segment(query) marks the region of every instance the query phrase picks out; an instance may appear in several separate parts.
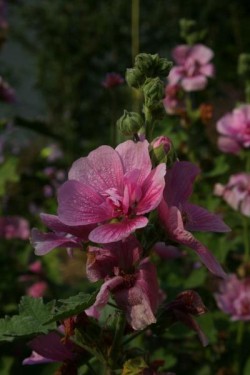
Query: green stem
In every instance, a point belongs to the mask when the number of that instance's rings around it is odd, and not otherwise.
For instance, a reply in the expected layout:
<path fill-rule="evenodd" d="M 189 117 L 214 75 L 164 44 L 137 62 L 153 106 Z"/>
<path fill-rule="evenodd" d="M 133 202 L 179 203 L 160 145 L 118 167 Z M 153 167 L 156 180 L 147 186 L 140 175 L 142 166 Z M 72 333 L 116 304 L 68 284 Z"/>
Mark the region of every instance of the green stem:
<path fill-rule="evenodd" d="M 246 150 L 245 159 L 246 157 L 246 172 L 250 172 L 250 154 L 249 150 Z"/>
<path fill-rule="evenodd" d="M 147 326 L 146 328 L 145 328 L 142 330 L 136 332 L 131 335 L 126 339 L 123 341 L 123 345 L 126 345 L 140 335 L 145 332 L 148 328 Z"/>
<path fill-rule="evenodd" d="M 131 43 L 131 47 L 132 63 L 134 63 L 134 60 L 136 56 L 139 52 L 139 25 L 140 5 L 140 0 L 132 0 L 131 15 L 131 39 L 132 37 Z"/>
<path fill-rule="evenodd" d="M 144 107 L 145 124 L 145 135 L 146 139 L 150 142 L 151 130 L 152 125 L 153 127 L 153 119 L 151 111 L 145 106 Z"/>
<path fill-rule="evenodd" d="M 116 362 L 116 361 L 119 356 L 119 351 L 124 331 L 126 320 L 124 312 L 120 312 L 118 316 L 116 324 L 116 328 L 114 337 L 111 348 L 110 347 L 110 352 L 109 354 L 111 362 L 111 366 L 113 367 Z"/>
<path fill-rule="evenodd" d="M 245 90 L 246 103 L 250 103 L 250 83 L 249 79 L 246 83 Z"/>
<path fill-rule="evenodd" d="M 250 251 L 249 235 L 248 230 L 248 218 L 244 216 L 242 216 L 243 229 L 244 247 L 244 262 L 247 263 L 249 259 Z"/>

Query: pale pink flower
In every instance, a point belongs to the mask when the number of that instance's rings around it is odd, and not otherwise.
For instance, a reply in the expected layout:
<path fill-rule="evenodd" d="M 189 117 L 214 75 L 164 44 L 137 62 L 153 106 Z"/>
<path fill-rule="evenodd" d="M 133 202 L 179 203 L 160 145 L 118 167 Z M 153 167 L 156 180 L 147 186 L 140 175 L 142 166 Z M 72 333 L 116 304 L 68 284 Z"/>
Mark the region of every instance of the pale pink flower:
<path fill-rule="evenodd" d="M 102 279 L 105 281 L 98 294 L 92 309 L 99 311 L 107 304 L 111 294 L 118 306 L 125 311 L 126 317 L 128 322 L 134 330 L 140 330 L 151 324 L 156 322 L 155 313 L 158 306 L 159 298 L 159 290 L 155 266 L 146 258 L 141 260 L 142 249 L 135 237 L 131 236 L 127 239 L 119 242 L 106 245 L 105 248 L 89 247 L 87 263 L 87 275 L 90 280 L 94 282 Z"/>
<path fill-rule="evenodd" d="M 170 114 L 176 114 L 185 109 L 185 107 L 183 99 L 181 98 L 182 94 L 182 89 L 180 85 L 176 84 L 172 84 L 168 83 L 165 88 L 165 96 L 163 100 L 163 104 L 167 113 Z"/>
<path fill-rule="evenodd" d="M 219 291 L 215 295 L 216 300 L 219 308 L 230 316 L 233 321 L 239 320 L 248 321 L 250 320 L 250 279 L 249 277 L 242 280 L 239 280 L 235 274 L 231 274 L 224 280 L 220 282 L 219 287 Z"/>
<path fill-rule="evenodd" d="M 26 294 L 34 298 L 36 298 L 43 297 L 46 292 L 48 288 L 48 286 L 47 282 L 43 281 L 38 281 L 36 282 L 26 289 Z"/>
<path fill-rule="evenodd" d="M 29 224 L 27 220 L 21 217 L 17 216 L 7 216 L 5 217 L 0 217 L 0 237 L 7 239 L 16 239 L 14 238 L 25 240 L 29 238 L 30 232 Z"/>
<path fill-rule="evenodd" d="M 136 143 L 132 141 L 127 141 L 119 145 L 114 149 L 109 146 L 102 146 L 90 153 L 88 157 L 81 158 L 74 163 L 69 172 L 69 181 L 65 182 L 59 190 L 58 195 L 59 206 L 58 211 L 59 220 L 66 225 L 73 226 L 95 224 L 96 228 L 90 232 L 89 239 L 94 242 L 101 243 L 106 243 L 118 241 L 127 237 L 137 229 L 145 227 L 149 221 L 145 214 L 156 208 L 161 200 L 165 183 L 164 176 L 166 172 L 166 167 L 163 163 L 152 169 L 147 140 Z"/>
<path fill-rule="evenodd" d="M 169 239 L 192 248 L 197 254 L 201 260 L 211 272 L 221 277 L 225 277 L 225 273 L 215 258 L 204 245 L 197 240 L 190 232 L 193 231 L 203 231 L 226 232 L 230 230 L 218 215 L 213 214 L 201 207 L 188 202 L 188 200 L 192 193 L 193 183 L 200 171 L 198 167 L 189 162 L 175 162 L 172 168 L 166 172 L 166 183 L 162 200 L 158 208 L 159 217 L 163 226 L 167 233 Z"/>
<path fill-rule="evenodd" d="M 217 130 L 220 134 L 218 141 L 218 146 L 220 150 L 227 153 L 238 154 L 242 149 L 250 147 L 250 105 L 243 105 L 238 108 L 234 109 L 231 113 L 228 113 L 221 118 L 217 123 Z"/>
<path fill-rule="evenodd" d="M 214 191 L 215 195 L 220 196 L 235 210 L 240 211 L 244 215 L 250 217 L 250 173 L 238 173 L 230 177 L 229 182 L 225 185 L 220 184 L 216 184 Z"/>
<path fill-rule="evenodd" d="M 168 78 L 169 84 L 174 85 L 178 84 L 186 91 L 195 91 L 202 90 L 206 87 L 208 79 L 206 78 L 214 76 L 214 66 L 210 61 L 213 57 L 213 51 L 207 47 L 201 44 L 197 44 L 192 46 L 188 45 L 180 45 L 175 48 L 172 53 L 172 56 L 177 65 L 172 68 L 169 74 Z"/>

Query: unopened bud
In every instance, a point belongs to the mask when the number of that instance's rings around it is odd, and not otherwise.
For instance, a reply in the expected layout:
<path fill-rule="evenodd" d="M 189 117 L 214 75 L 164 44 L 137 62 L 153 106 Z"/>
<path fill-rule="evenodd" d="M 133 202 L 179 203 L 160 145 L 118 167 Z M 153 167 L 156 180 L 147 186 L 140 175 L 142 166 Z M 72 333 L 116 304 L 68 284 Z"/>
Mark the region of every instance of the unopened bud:
<path fill-rule="evenodd" d="M 176 155 L 172 142 L 169 137 L 163 136 L 159 136 L 153 140 L 151 144 L 152 148 L 150 152 L 150 155 L 154 165 L 158 165 L 160 163 L 167 163 L 168 167 L 171 167 L 176 160 Z"/>
<path fill-rule="evenodd" d="M 126 70 L 126 76 L 125 74 L 126 80 L 127 82 L 130 87 L 138 88 L 144 83 L 145 77 L 143 73 L 137 68 L 135 67 L 136 68 L 131 68 Z"/>
<path fill-rule="evenodd" d="M 127 136 L 130 136 L 138 132 L 143 125 L 144 124 L 143 119 L 139 113 L 133 112 L 129 112 L 125 110 L 123 116 L 118 119 L 117 124 L 117 125 L 119 129 L 122 133 L 123 134 Z"/>
<path fill-rule="evenodd" d="M 157 78 L 147 78 L 143 86 L 143 91 L 145 99 L 145 106 L 149 108 L 155 107 L 164 97 L 164 85 L 162 81 L 161 81 L 159 77 L 155 77 Z"/>

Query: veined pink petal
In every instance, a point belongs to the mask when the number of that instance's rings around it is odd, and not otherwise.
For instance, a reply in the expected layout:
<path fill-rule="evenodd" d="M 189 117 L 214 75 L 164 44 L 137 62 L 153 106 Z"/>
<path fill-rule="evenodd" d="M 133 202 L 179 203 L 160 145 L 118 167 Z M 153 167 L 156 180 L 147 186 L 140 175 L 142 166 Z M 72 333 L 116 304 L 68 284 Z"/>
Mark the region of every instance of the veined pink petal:
<path fill-rule="evenodd" d="M 187 216 L 187 221 L 185 224 L 185 228 L 189 231 L 202 231 L 223 232 L 229 232 L 230 229 L 223 221 L 218 215 L 211 213 L 205 209 L 199 206 L 189 203 L 185 203 L 182 208 L 182 210 Z"/>
<path fill-rule="evenodd" d="M 182 161 L 184 162 L 175 162 L 172 168 L 168 170 L 165 178 L 166 180 L 166 185 L 164 193 L 164 197 L 170 207 L 172 205 L 177 206 L 188 199 L 192 193 L 193 189 L 193 183 L 196 177 L 200 173 L 200 169 L 194 164 L 190 162 Z"/>
<path fill-rule="evenodd" d="M 136 211 L 137 215 L 141 215 L 150 211 L 156 208 L 159 204 L 162 198 L 163 190 L 165 186 L 165 181 L 164 177 L 166 173 L 166 165 L 162 163 L 152 170 L 152 171 L 144 182 L 142 189 L 142 198 L 136 207 Z"/>
<path fill-rule="evenodd" d="M 211 272 L 220 277 L 225 278 L 226 275 L 222 268 L 215 258 L 204 245 L 200 243 L 197 239 L 195 239 L 193 235 L 184 228 L 181 213 L 176 207 L 171 207 L 169 210 L 169 215 L 167 225 L 168 225 L 167 230 L 169 234 L 170 238 L 176 241 L 181 244 L 185 245 L 193 249 L 197 254 L 205 265 Z"/>
<path fill-rule="evenodd" d="M 203 90 L 205 87 L 207 83 L 207 80 L 206 76 L 200 74 L 192 77 L 184 77 L 181 83 L 182 87 L 187 91 L 196 91 Z"/>
<path fill-rule="evenodd" d="M 121 160 L 118 153 L 114 149 L 109 146 L 101 146 L 89 154 L 88 157 L 81 158 L 75 162 L 73 164 L 69 172 L 69 180 L 76 180 L 90 186 L 98 192 L 102 192 L 110 188 L 115 188 L 121 191 L 123 186 L 123 168 Z"/>
<path fill-rule="evenodd" d="M 76 248 L 80 248 L 81 246 L 80 242 L 72 238 L 73 239 L 58 235 L 54 233 L 43 233 L 38 230 L 39 229 L 33 228 L 31 232 L 31 243 L 32 245 L 35 249 L 35 254 L 39 256 L 45 255 L 55 248 L 60 247 L 67 248 L 65 247 Z"/>
<path fill-rule="evenodd" d="M 121 222 L 105 224 L 99 226 L 92 231 L 89 236 L 90 240 L 97 243 L 107 243 L 119 241 L 129 236 L 133 232 L 137 229 L 145 227 L 148 222 L 148 218 L 139 216 L 132 219 L 126 219 Z"/>
<path fill-rule="evenodd" d="M 90 281 L 95 282 L 101 279 L 103 279 L 110 274 L 112 274 L 114 267 L 118 264 L 117 258 L 115 252 L 105 248 L 100 248 L 92 246 L 89 246 L 87 256 L 86 268 L 86 272 L 87 276 Z"/>
<path fill-rule="evenodd" d="M 64 233 L 71 234 L 79 238 L 84 241 L 88 241 L 88 236 L 90 232 L 95 226 L 95 225 L 90 224 L 92 225 L 74 226 L 69 226 L 62 223 L 56 215 L 53 215 L 41 213 L 40 216 L 42 221 L 47 227 L 51 229 L 55 232 L 58 233 Z"/>
<path fill-rule="evenodd" d="M 144 140 L 143 142 L 138 142 L 136 143 L 132 141 L 127 141 L 120 144 L 116 147 L 116 151 L 120 156 L 123 164 L 124 170 L 124 174 L 125 174 L 134 170 L 138 170 L 137 182 L 140 186 L 151 171 L 152 165 L 150 158 L 148 149 L 149 145 L 148 141 Z"/>
<path fill-rule="evenodd" d="M 105 199 L 89 186 L 77 181 L 71 180 L 64 183 L 60 188 L 58 192 L 58 200 L 59 204 L 58 211 L 58 216 L 60 221 L 67 225 L 74 226 L 97 223 L 112 218 L 112 211 L 106 204 L 104 209 L 101 205 L 105 203 Z"/>
<path fill-rule="evenodd" d="M 123 283 L 123 278 L 120 276 L 116 276 L 104 282 L 100 289 L 95 302 L 91 307 L 100 311 L 108 302 L 110 295 L 111 291 Z"/>

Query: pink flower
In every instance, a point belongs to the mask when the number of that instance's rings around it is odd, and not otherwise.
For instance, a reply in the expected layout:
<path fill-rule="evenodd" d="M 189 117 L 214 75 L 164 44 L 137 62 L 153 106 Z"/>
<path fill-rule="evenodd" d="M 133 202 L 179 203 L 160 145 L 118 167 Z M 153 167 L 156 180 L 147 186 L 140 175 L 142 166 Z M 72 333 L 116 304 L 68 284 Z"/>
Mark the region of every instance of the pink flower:
<path fill-rule="evenodd" d="M 217 123 L 217 130 L 221 135 L 218 140 L 218 146 L 221 151 L 228 153 L 238 154 L 242 148 L 250 148 L 250 105 L 244 105 L 240 107 L 233 110 L 233 112 L 227 114 L 220 119 Z"/>
<path fill-rule="evenodd" d="M 102 82 L 102 86 L 108 89 L 118 86 L 124 83 L 124 78 L 119 74 L 114 72 L 110 72 L 109 74 L 108 72 L 105 78 Z"/>
<path fill-rule="evenodd" d="M 165 154 L 168 154 L 172 147 L 172 142 L 170 138 L 165 136 L 160 136 L 156 138 L 151 142 L 151 145 L 154 150 L 155 149 L 161 146 L 163 146 L 163 147 Z"/>
<path fill-rule="evenodd" d="M 0 237 L 7 239 L 12 239 L 16 238 L 24 240 L 28 239 L 30 234 L 29 224 L 27 220 L 21 217 L 17 216 L 7 216 L 5 217 L 0 217 Z"/>
<path fill-rule="evenodd" d="M 207 77 L 214 77 L 214 66 L 209 62 L 213 57 L 213 53 L 211 49 L 201 44 L 197 44 L 192 46 L 186 45 L 180 45 L 175 48 L 172 53 L 173 58 L 177 64 L 177 66 L 173 67 L 170 72 L 168 78 L 170 85 L 180 84 L 185 91 L 195 91 L 202 90 L 206 87 L 207 83 Z"/>
<path fill-rule="evenodd" d="M 44 281 L 40 281 L 36 282 L 28 288 L 27 287 L 26 294 L 34 298 L 36 298 L 43 297 L 48 288 L 48 284 Z"/>
<path fill-rule="evenodd" d="M 200 171 L 198 167 L 189 162 L 176 162 L 166 175 L 166 185 L 164 191 L 163 198 L 158 208 L 159 217 L 168 235 L 169 239 L 192 248 L 211 272 L 221 277 L 225 277 L 225 274 L 221 267 L 209 250 L 192 235 L 189 231 L 205 231 L 226 232 L 230 230 L 228 226 L 223 222 L 219 216 L 211 213 L 199 206 L 189 203 L 188 200 L 192 193 L 194 179 Z"/>
<path fill-rule="evenodd" d="M 33 228 L 31 232 L 31 242 L 35 250 L 35 254 L 41 256 L 46 254 L 52 250 L 56 248 L 81 248 L 82 245 L 81 242 L 85 242 L 88 240 L 88 236 L 89 232 L 93 229 L 93 225 L 77 226 L 70 227 L 64 224 L 59 220 L 57 216 L 53 215 L 45 214 L 40 214 L 43 223 L 54 232 L 44 233 L 40 232 L 37 228 Z"/>
<path fill-rule="evenodd" d="M 230 274 L 225 280 L 221 281 L 219 285 L 219 292 L 214 294 L 217 302 L 218 307 L 223 311 L 231 316 L 231 320 L 235 321 L 237 320 L 250 321 L 250 278 L 239 280 L 235 274 Z"/>
<path fill-rule="evenodd" d="M 89 239 L 94 242 L 101 243 L 106 243 L 118 241 L 127 237 L 137 229 L 145 227 L 149 221 L 145 214 L 156 208 L 161 200 L 165 183 L 164 176 L 166 172 L 166 166 L 162 163 L 153 169 L 148 150 L 148 141 L 137 142 L 127 141 L 119 145 L 114 149 L 108 146 L 102 146 L 90 153 L 88 157 L 81 158 L 74 163 L 69 172 L 69 181 L 63 184 L 58 193 L 59 209 L 58 207 L 59 220 L 66 225 L 73 226 L 95 224 L 96 228 L 90 232 Z"/>
<path fill-rule="evenodd" d="M 185 108 L 183 100 L 181 98 L 181 91 L 182 89 L 180 85 L 176 84 L 170 84 L 170 83 L 166 85 L 165 90 L 165 97 L 163 100 L 163 104 L 167 113 L 170 114 L 175 114 L 179 112 L 184 110 Z"/>
<path fill-rule="evenodd" d="M 105 281 L 96 298 L 93 308 L 100 311 L 107 303 L 111 293 L 119 307 L 125 311 L 128 322 L 134 330 L 140 330 L 144 328 L 148 325 L 156 322 L 154 314 L 158 306 L 159 298 L 159 290 L 155 267 L 150 262 L 148 258 L 140 260 L 142 252 L 141 246 L 134 236 L 130 236 L 127 240 L 107 245 L 105 248 L 89 247 L 87 266 L 87 275 L 90 280 L 94 282 L 104 278 Z"/>
<path fill-rule="evenodd" d="M 250 173 L 238 173 L 230 177 L 229 182 L 225 186 L 221 184 L 216 184 L 214 191 L 215 195 L 220 196 L 228 203 L 230 207 L 241 212 L 244 216 L 250 216 Z"/>

